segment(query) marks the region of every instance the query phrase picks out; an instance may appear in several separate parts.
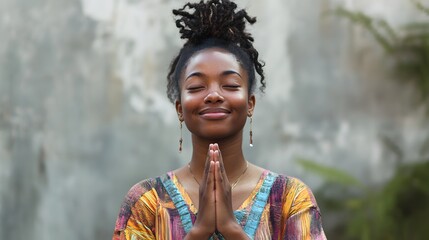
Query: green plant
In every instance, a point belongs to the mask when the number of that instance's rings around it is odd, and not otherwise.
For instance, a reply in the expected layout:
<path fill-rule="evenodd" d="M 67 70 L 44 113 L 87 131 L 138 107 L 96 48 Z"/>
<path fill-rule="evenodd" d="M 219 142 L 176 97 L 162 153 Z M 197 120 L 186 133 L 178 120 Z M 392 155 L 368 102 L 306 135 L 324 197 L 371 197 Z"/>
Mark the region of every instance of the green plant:
<path fill-rule="evenodd" d="M 334 168 L 321 165 L 305 159 L 298 160 L 299 164 L 307 170 L 323 177 L 325 184 L 316 194 L 323 211 L 328 211 L 336 213 L 336 217 L 341 219 L 334 230 L 327 236 L 331 239 L 388 240 L 405 239 L 426 239 L 429 235 L 426 219 L 429 214 L 429 137 L 422 142 L 419 154 L 419 159 L 408 159 L 398 144 L 386 137 L 382 137 L 380 141 L 388 151 L 394 153 L 395 159 L 395 172 L 391 179 L 384 183 L 376 186 L 356 178 L 347 172 Z M 355 12 L 340 7 L 330 13 L 343 17 L 365 28 L 376 40 L 395 63 L 395 71 L 401 79 L 412 81 L 420 92 L 420 104 L 425 105 L 429 113 L 429 21 L 419 22 L 412 22 L 394 30 L 386 20 L 371 17 L 362 12 Z M 418 2 L 412 1 L 418 10 L 429 15 L 429 8 Z"/>
<path fill-rule="evenodd" d="M 398 165 L 394 176 L 382 186 L 374 186 L 368 185 L 344 171 L 322 165 L 301 158 L 298 163 L 307 170 L 323 177 L 326 182 L 322 190 L 316 193 L 319 203 L 324 211 L 336 212 L 338 217 L 342 218 L 334 233 L 327 235 L 332 239 L 353 239 L 370 240 L 377 239 L 390 240 L 409 239 L 413 240 L 424 239 L 429 235 L 429 231 L 426 220 L 429 215 L 429 161 L 414 163 L 402 164 Z"/>
<path fill-rule="evenodd" d="M 400 28 L 396 29 L 392 28 L 390 24 L 385 20 L 371 17 L 362 12 L 356 11 L 351 11 L 340 7 L 330 13 L 346 18 L 368 30 L 389 55 L 396 63 L 396 72 L 404 79 L 413 81 L 420 92 L 420 102 L 427 105 L 429 114 L 429 26 L 429 21 L 419 22 L 412 22 Z M 420 2 L 414 1 L 413 2 L 417 9 L 429 15 L 429 8 L 424 6 Z"/>

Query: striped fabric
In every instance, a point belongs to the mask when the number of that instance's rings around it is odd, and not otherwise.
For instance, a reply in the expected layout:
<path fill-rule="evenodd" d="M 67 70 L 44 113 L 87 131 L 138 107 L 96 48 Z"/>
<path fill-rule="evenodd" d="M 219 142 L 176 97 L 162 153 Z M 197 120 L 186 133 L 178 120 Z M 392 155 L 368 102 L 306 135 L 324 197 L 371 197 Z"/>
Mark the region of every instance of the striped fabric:
<path fill-rule="evenodd" d="M 322 226 L 320 213 L 312 193 L 310 189 L 298 179 L 278 174 L 265 170 L 252 193 L 234 213 L 238 222 L 250 239 L 266 240 L 264 239 L 326 239 Z M 113 240 L 136 240 L 145 239 L 176 240 L 183 239 L 192 226 L 196 219 L 197 210 L 192 203 L 191 199 L 172 171 L 163 176 L 145 180 L 133 186 L 127 194 L 121 207 L 114 231 Z M 223 239 L 222 235 L 213 235 L 211 239 Z"/>

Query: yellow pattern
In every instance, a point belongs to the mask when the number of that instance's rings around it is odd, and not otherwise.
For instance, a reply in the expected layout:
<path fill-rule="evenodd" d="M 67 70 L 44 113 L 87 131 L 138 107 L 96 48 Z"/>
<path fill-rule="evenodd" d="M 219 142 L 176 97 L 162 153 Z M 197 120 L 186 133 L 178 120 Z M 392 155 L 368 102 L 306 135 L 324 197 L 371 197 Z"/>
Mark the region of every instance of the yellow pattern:
<path fill-rule="evenodd" d="M 293 229 L 296 239 L 304 240 L 317 239 L 326 239 L 320 224 L 320 233 L 316 236 L 311 231 L 312 221 L 314 221 L 314 214 L 319 214 L 317 207 L 310 189 L 306 185 L 296 178 L 289 178 L 285 185 L 283 186 L 284 190 L 281 197 L 282 201 L 281 212 L 279 211 L 280 228 L 277 236 L 273 236 L 273 224 L 279 224 L 271 222 L 271 207 L 270 202 L 265 206 L 258 226 L 255 233 L 254 239 L 281 239 L 287 234 L 291 234 L 290 230 Z M 167 198 L 160 198 L 155 188 L 151 188 L 142 194 L 131 208 L 131 214 L 125 225 L 116 232 L 115 240 L 139 240 L 146 239 L 173 240 L 172 233 L 174 226 L 171 226 L 171 217 L 169 214 L 169 209 L 175 209 L 174 203 Z M 197 210 L 193 204 L 191 199 L 174 174 L 171 179 L 190 208 L 196 214 Z M 264 181 L 259 181 L 250 195 L 242 204 L 238 209 L 244 209 L 251 206 Z"/>

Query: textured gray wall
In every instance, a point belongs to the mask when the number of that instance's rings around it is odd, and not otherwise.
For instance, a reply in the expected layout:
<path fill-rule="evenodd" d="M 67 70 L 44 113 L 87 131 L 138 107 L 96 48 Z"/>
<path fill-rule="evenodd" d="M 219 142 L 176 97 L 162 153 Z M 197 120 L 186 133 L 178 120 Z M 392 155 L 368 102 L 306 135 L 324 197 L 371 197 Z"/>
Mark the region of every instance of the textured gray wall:
<path fill-rule="evenodd" d="M 174 109 L 165 95 L 165 75 L 170 61 L 182 43 L 174 26 L 171 9 L 181 6 L 184 1 L 162 0 L 31 0 L 0 0 L 0 239 L 109 239 L 122 198 L 131 185 L 144 178 L 156 176 L 187 162 L 190 155 L 190 140 L 187 132 L 182 155 L 178 153 L 179 128 Z M 244 147 L 250 161 L 278 172 L 300 177 L 315 190 L 321 185 L 320 179 L 305 172 L 296 163 L 296 158 L 305 158 L 347 170 L 357 177 L 376 183 L 386 180 L 392 172 L 395 157 L 383 144 L 383 137 L 392 138 L 404 149 L 405 158 L 414 159 L 420 142 L 427 134 L 422 109 L 415 108 L 415 89 L 397 82 L 392 74 L 388 74 L 391 65 L 373 39 L 363 30 L 335 17 L 323 17 L 323 12 L 342 4 L 352 9 L 365 11 L 372 15 L 384 17 L 396 27 L 408 21 L 425 18 L 406 0 L 323 0 L 319 1 L 243 0 L 238 3 L 260 20 L 252 29 L 256 39 L 256 45 L 266 63 L 268 88 L 264 96 L 258 96 L 254 124 L 255 148 Z"/>

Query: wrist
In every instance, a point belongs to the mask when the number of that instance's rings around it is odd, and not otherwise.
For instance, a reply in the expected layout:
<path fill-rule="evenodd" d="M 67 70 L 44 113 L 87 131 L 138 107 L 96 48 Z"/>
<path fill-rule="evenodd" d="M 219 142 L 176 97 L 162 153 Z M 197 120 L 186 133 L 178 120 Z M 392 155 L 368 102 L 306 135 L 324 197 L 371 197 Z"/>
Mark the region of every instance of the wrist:
<path fill-rule="evenodd" d="M 212 234 L 212 233 L 207 232 L 200 228 L 193 226 L 191 229 L 188 233 L 185 238 L 186 240 L 199 239 L 197 240 L 204 239 L 209 239 Z"/>
<path fill-rule="evenodd" d="M 249 239 L 247 235 L 244 231 L 242 227 L 236 222 L 235 222 L 231 224 L 225 224 L 223 228 L 217 230 L 219 230 L 219 231 L 225 239 L 235 239 L 233 240 L 240 239 Z"/>

